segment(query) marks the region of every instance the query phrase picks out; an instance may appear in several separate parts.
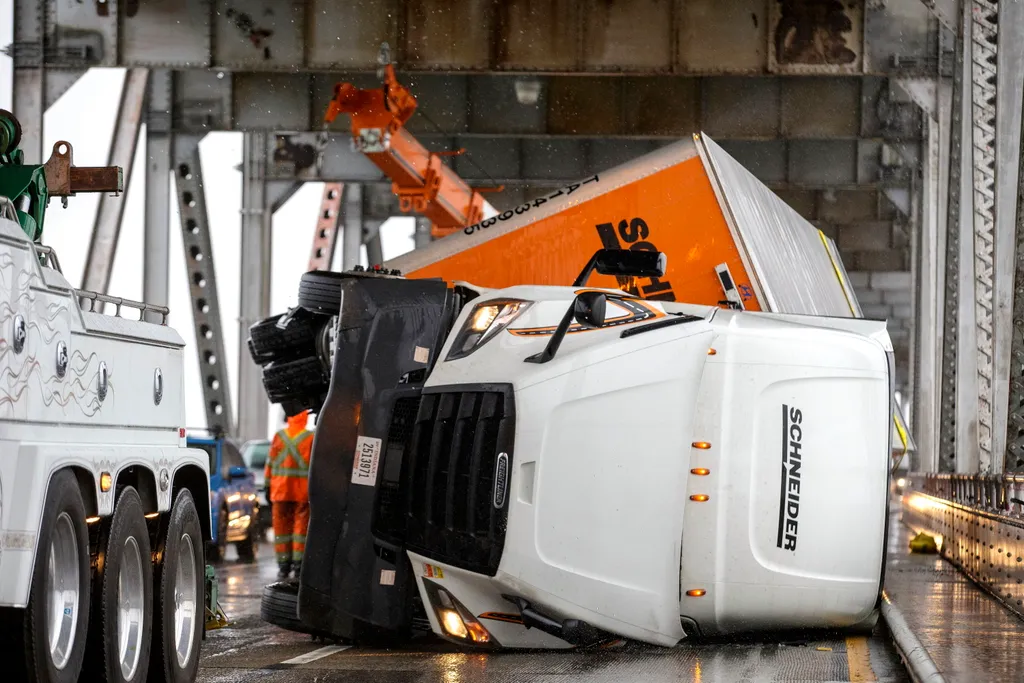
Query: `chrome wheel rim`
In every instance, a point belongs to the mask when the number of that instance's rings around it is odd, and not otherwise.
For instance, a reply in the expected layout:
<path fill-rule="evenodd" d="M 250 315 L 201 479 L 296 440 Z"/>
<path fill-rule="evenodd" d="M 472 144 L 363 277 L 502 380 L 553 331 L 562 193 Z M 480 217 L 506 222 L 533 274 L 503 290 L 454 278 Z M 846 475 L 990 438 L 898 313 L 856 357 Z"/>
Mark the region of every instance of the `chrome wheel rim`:
<path fill-rule="evenodd" d="M 145 596 L 141 554 L 135 537 L 128 537 L 123 545 L 120 571 L 118 577 L 118 596 L 117 627 L 119 660 L 122 674 L 126 680 L 132 679 L 138 665 L 143 634 L 143 622 L 145 606 Z"/>
<path fill-rule="evenodd" d="M 51 660 L 56 670 L 62 670 L 70 658 L 75 642 L 80 588 L 79 563 L 79 550 L 76 533 L 69 513 L 63 512 L 57 518 L 51 539 L 47 575 L 48 617 L 48 631 Z"/>
<path fill-rule="evenodd" d="M 190 535 L 182 534 L 179 544 L 174 586 L 174 632 L 176 656 L 179 667 L 184 668 L 191 657 L 195 635 L 194 630 L 197 608 L 197 595 L 194 546 Z"/>

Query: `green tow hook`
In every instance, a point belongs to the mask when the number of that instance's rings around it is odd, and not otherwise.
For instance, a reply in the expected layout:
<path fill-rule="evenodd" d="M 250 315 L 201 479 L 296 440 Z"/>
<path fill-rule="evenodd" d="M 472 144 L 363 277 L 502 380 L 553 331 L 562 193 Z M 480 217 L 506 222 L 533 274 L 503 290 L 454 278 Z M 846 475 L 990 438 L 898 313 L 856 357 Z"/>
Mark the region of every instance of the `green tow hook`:
<path fill-rule="evenodd" d="M 215 570 L 212 565 L 206 565 L 205 572 L 206 603 L 205 608 L 205 631 L 208 631 L 222 628 L 231 625 L 219 603 L 219 596 L 218 583 Z"/>

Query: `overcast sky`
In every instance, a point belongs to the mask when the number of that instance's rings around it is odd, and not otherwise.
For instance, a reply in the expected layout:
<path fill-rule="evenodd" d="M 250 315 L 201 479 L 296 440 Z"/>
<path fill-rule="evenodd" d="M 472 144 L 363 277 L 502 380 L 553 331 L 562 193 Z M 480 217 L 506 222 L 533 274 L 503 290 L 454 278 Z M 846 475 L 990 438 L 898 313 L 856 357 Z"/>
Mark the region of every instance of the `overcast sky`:
<path fill-rule="evenodd" d="M 237 409 L 240 220 L 242 135 L 238 133 L 210 133 L 200 146 L 226 352 L 233 406 Z M 58 139 L 72 144 L 76 166 L 106 166 L 118 101 L 124 78 L 124 69 L 92 69 L 53 105 L 44 118 L 44 150 L 49 150 Z M 298 278 L 307 267 L 322 190 L 322 183 L 306 183 L 275 215 L 273 226 L 273 274 L 271 288 L 271 313 L 282 312 L 296 303 Z M 186 424 L 192 428 L 206 425 L 192 319 L 176 204 L 172 199 L 170 266 L 170 323 L 186 341 Z M 142 277 L 145 137 L 142 133 L 127 194 L 121 196 L 126 205 L 109 294 L 138 300 L 142 299 Z M 51 201 L 45 227 L 44 242 L 56 249 L 66 278 L 75 286 L 81 286 L 84 263 L 99 196 L 86 194 L 70 198 L 67 211 L 62 209 L 58 200 Z M 389 259 L 413 248 L 413 218 L 393 218 L 382 226 L 384 258 Z M 12 109 L 10 60 L 0 54 L 0 109 Z M 0 20 L 0 47 L 11 43 L 10 20 Z M 270 433 L 279 427 L 282 416 L 276 406 L 270 410 Z M 10 0 L 0 0 L 0 17 L 10 17 Z"/>

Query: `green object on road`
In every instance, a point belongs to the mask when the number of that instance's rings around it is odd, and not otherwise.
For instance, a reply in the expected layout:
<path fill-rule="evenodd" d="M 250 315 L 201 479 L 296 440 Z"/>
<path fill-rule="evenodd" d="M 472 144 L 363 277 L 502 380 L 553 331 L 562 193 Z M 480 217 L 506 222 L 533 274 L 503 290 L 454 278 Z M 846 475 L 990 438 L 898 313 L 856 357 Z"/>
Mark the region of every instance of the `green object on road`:
<path fill-rule="evenodd" d="M 911 539 L 909 545 L 911 552 L 925 554 L 934 554 L 938 552 L 937 545 L 934 537 L 923 532 L 919 532 L 915 537 Z"/>
<path fill-rule="evenodd" d="M 205 614 L 205 630 L 207 631 L 225 627 L 231 625 L 219 603 L 219 595 L 218 584 L 215 569 L 212 565 L 206 565 L 205 572 L 205 591 L 206 595 Z"/>

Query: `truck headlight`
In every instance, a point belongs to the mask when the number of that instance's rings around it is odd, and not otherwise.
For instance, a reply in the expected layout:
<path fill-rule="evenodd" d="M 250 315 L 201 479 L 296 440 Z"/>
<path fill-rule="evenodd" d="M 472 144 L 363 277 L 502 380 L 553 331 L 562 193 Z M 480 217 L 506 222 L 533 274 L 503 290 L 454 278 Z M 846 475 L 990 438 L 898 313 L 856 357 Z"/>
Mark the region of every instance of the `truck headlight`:
<path fill-rule="evenodd" d="M 449 361 L 467 356 L 496 335 L 526 310 L 532 302 L 515 299 L 494 299 L 477 304 L 473 309 L 457 335 L 446 358 Z"/>
<path fill-rule="evenodd" d="M 479 647 L 499 647 L 500 645 L 480 622 L 474 617 L 472 613 L 451 595 L 448 591 L 432 582 L 424 580 L 424 584 L 427 590 L 429 601 L 445 634 L 453 638 L 467 641 Z"/>

